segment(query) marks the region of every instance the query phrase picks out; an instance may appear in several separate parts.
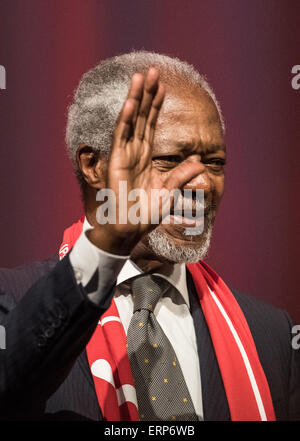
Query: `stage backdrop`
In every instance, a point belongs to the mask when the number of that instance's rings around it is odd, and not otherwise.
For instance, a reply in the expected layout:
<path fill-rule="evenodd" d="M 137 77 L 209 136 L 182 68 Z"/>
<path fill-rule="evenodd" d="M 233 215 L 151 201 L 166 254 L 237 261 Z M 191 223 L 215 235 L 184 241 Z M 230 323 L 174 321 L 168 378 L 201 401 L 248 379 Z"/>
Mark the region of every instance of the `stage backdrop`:
<path fill-rule="evenodd" d="M 80 196 L 65 149 L 64 135 L 67 107 L 82 74 L 102 59 L 134 49 L 147 49 L 179 57 L 195 65 L 210 81 L 221 103 L 227 124 L 228 157 L 226 191 L 216 224 L 213 242 L 208 261 L 230 285 L 287 310 L 300 324 L 299 273 L 299 213 L 300 117 L 300 91 L 292 88 L 292 67 L 300 63 L 299 1 L 271 0 L 85 0 L 0 0 L 0 64 L 6 69 L 6 90 L 0 90 L 0 114 L 1 151 L 0 172 L 1 220 L 0 241 L 1 245 L 0 266 L 10 267 L 49 257 L 57 251 L 64 229 L 82 214 Z"/>

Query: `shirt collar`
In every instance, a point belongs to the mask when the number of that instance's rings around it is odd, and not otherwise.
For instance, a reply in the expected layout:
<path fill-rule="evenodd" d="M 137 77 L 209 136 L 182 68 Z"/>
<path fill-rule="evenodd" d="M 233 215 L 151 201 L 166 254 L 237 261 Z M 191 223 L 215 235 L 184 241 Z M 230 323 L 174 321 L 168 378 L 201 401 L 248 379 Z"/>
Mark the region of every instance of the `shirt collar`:
<path fill-rule="evenodd" d="M 185 264 L 180 264 L 178 263 L 173 266 L 173 270 L 171 274 L 165 275 L 163 272 L 163 268 L 161 271 L 153 273 L 153 275 L 158 275 L 164 278 L 177 289 L 182 296 L 185 302 L 189 306 L 189 297 L 187 288 L 186 275 L 186 268 Z M 139 275 L 144 272 L 132 261 L 128 259 L 119 274 L 117 281 L 117 285 Z"/>

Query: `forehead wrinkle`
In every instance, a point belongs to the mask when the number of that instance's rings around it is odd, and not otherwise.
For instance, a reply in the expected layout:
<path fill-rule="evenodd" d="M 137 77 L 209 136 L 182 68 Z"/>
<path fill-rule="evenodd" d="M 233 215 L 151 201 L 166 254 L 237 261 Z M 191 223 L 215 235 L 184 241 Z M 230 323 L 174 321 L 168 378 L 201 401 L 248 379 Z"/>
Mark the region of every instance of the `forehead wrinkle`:
<path fill-rule="evenodd" d="M 174 139 L 164 136 L 159 139 L 159 147 L 164 150 L 169 151 L 166 149 L 174 148 L 175 146 L 175 150 L 179 152 L 189 153 L 193 152 L 197 153 L 198 152 L 204 154 L 213 154 L 219 151 L 222 151 L 226 153 L 226 145 L 222 143 L 204 143 L 200 141 L 199 142 L 191 141 L 178 141 Z"/>
<path fill-rule="evenodd" d="M 224 144 L 218 144 L 204 143 L 206 144 L 202 144 L 202 150 L 201 152 L 205 154 L 212 154 L 222 151 L 225 153 L 226 153 L 226 145 Z"/>
<path fill-rule="evenodd" d="M 200 141 L 198 143 L 192 142 L 184 142 L 180 141 L 175 143 L 175 146 L 183 152 L 188 153 L 214 154 L 219 151 L 223 151 L 226 152 L 226 147 L 224 144 L 204 143 Z"/>

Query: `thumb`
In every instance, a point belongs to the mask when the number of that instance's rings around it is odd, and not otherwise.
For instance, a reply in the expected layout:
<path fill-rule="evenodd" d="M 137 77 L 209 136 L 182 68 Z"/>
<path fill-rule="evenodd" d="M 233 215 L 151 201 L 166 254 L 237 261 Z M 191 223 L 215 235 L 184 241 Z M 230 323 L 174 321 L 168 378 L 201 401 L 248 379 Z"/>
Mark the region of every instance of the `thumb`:
<path fill-rule="evenodd" d="M 170 191 L 174 189 L 180 189 L 190 181 L 197 176 L 202 173 L 203 173 L 204 167 L 200 162 L 191 162 L 187 163 L 187 162 L 180 165 L 173 170 L 170 174 L 165 183 L 165 187 Z"/>

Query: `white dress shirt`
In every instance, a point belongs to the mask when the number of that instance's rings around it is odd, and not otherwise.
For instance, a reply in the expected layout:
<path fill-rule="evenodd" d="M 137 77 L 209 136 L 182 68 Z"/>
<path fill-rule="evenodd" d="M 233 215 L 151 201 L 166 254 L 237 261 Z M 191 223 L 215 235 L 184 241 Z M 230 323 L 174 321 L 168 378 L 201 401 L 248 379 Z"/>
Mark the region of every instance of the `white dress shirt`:
<path fill-rule="evenodd" d="M 175 264 L 172 273 L 167 276 L 163 274 L 163 269 L 153 274 L 159 275 L 169 281 L 173 288 L 168 290 L 166 294 L 158 302 L 154 310 L 154 315 L 173 347 L 182 370 L 198 418 L 202 421 L 203 415 L 200 370 L 195 331 L 190 309 L 186 278 L 186 264 Z M 98 248 L 88 240 L 85 231 L 92 228 L 85 218 L 82 233 L 70 253 L 70 260 L 77 281 L 85 288 L 97 269 L 99 274 L 98 290 L 88 295 L 91 301 L 99 303 L 106 297 L 116 282 L 114 298 L 126 335 L 133 312 L 133 302 L 130 290 L 129 279 L 143 273 L 127 256 L 119 256 L 108 253 Z"/>

